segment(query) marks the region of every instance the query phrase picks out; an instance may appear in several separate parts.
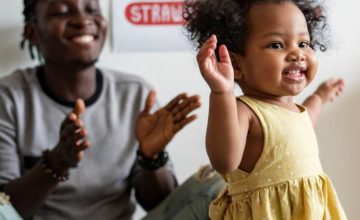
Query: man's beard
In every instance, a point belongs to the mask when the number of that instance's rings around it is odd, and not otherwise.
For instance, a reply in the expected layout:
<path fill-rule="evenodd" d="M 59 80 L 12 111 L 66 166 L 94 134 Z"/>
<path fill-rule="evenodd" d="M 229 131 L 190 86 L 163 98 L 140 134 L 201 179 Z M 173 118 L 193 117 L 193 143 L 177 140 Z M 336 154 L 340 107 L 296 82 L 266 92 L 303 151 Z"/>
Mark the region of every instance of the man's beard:
<path fill-rule="evenodd" d="M 73 64 L 77 66 L 81 69 L 85 69 L 91 67 L 95 65 L 96 62 L 97 64 L 98 58 L 95 58 L 97 59 L 87 61 L 79 60 L 77 60 L 73 61 Z"/>

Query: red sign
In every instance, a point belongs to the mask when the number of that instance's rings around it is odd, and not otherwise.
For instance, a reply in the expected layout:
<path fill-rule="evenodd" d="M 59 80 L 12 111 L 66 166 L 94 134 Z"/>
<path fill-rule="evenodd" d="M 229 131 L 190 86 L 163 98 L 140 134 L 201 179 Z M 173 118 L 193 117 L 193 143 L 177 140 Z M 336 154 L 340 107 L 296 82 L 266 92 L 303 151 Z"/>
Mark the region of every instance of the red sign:
<path fill-rule="evenodd" d="M 125 15 L 128 21 L 133 24 L 138 25 L 182 25 L 184 22 L 182 15 L 183 2 L 139 2 L 133 3 L 128 5 L 125 10 Z"/>

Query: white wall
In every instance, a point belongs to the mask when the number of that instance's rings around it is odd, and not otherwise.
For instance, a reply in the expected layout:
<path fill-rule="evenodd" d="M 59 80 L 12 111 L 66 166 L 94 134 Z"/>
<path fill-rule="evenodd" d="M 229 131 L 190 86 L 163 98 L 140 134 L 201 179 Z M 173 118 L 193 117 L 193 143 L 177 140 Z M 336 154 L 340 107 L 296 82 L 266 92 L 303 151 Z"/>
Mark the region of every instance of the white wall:
<path fill-rule="evenodd" d="M 314 82 L 298 99 L 300 101 L 313 90 L 321 81 L 331 77 L 343 77 L 347 85 L 345 92 L 341 98 L 325 107 L 316 130 L 319 138 L 321 157 L 324 169 L 332 179 L 344 207 L 347 212 L 349 219 L 357 219 L 360 215 L 357 201 L 360 196 L 360 175 L 356 168 L 360 166 L 360 75 L 360 48 L 359 44 L 360 34 L 357 15 L 360 4 L 355 0 L 330 0 L 328 4 L 331 10 L 330 20 L 334 36 L 335 43 L 333 48 L 324 55 L 319 55 L 320 63 L 319 72 Z M 99 66 L 104 66 L 140 75 L 148 80 L 156 87 L 160 101 L 164 104 L 171 98 L 181 92 L 186 91 L 191 94 L 196 93 L 202 97 L 203 107 L 196 112 L 199 116 L 198 120 L 190 125 L 175 137 L 168 149 L 172 156 L 180 182 L 184 181 L 191 174 L 202 164 L 208 163 L 204 145 L 204 141 L 207 112 L 208 89 L 199 74 L 195 60 L 195 55 L 193 51 L 177 53 L 138 53 L 112 54 L 108 43 L 100 60 Z M 21 52 L 18 45 L 21 38 L 22 24 L 22 1 L 0 0 L 0 75 L 5 75 L 15 68 L 36 64 L 29 61 L 27 51 Z M 102 0 L 104 14 L 109 17 L 110 5 L 108 1 Z"/>

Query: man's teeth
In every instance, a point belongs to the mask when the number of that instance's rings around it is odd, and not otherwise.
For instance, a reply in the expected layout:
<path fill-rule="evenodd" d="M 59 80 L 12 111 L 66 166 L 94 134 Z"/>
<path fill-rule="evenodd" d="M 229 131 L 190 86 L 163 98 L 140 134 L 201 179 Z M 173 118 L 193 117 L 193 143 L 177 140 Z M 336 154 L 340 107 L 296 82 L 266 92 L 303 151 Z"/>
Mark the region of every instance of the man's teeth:
<path fill-rule="evenodd" d="M 72 41 L 78 43 L 83 44 L 92 43 L 90 42 L 94 41 L 94 36 L 90 35 L 84 35 L 82 36 L 74 37 L 72 40 Z"/>

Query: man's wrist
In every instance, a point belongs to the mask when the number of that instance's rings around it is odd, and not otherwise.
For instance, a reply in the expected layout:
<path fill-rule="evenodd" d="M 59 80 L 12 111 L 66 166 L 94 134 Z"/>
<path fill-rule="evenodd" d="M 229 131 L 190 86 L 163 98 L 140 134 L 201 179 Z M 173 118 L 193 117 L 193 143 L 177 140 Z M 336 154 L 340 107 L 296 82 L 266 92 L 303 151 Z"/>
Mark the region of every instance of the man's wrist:
<path fill-rule="evenodd" d="M 54 178 L 56 181 L 61 182 L 68 180 L 69 176 L 69 168 L 65 168 L 65 166 L 57 165 L 55 164 L 57 164 L 53 158 L 54 158 L 52 152 L 48 150 L 44 150 L 42 156 L 41 161 L 41 165 L 45 172 L 46 173 Z"/>
<path fill-rule="evenodd" d="M 149 158 L 143 155 L 140 149 L 137 150 L 136 160 L 140 167 L 147 170 L 152 171 L 159 169 L 161 167 L 162 167 L 168 162 L 169 158 L 168 153 L 165 151 L 163 151 L 156 155 L 158 156 L 154 158 Z"/>

